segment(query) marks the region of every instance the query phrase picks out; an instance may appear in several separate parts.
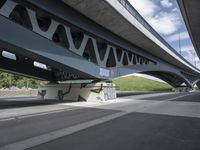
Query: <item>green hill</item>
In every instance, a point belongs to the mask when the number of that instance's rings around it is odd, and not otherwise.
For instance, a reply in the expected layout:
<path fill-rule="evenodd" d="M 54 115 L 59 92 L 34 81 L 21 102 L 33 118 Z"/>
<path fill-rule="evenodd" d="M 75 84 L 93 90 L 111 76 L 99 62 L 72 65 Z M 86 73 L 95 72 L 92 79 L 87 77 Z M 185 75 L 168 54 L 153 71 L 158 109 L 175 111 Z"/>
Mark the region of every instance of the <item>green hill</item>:
<path fill-rule="evenodd" d="M 113 82 L 118 88 L 118 90 L 125 91 L 172 91 L 172 87 L 169 85 L 165 83 L 163 83 L 156 81 L 148 79 L 141 77 L 132 76 L 128 77 L 124 77 L 118 78 L 113 80 Z"/>

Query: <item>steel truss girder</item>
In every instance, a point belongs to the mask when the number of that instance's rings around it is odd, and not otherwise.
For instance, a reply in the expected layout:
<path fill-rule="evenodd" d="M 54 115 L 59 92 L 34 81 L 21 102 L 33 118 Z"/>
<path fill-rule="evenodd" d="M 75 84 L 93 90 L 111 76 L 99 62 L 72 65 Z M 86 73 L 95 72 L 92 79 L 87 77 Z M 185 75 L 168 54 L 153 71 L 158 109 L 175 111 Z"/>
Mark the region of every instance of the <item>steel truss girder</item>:
<path fill-rule="evenodd" d="M 66 25 L 70 23 L 65 21 L 64 22 L 60 21 L 58 21 L 58 17 L 54 20 L 51 14 L 50 16 L 47 12 L 46 14 L 50 17 L 50 23 L 46 30 L 44 32 L 39 25 L 37 15 L 37 11 L 33 9 L 27 8 L 23 6 L 22 5 L 21 9 L 24 8 L 25 13 L 27 13 L 28 20 L 30 20 L 30 25 L 32 25 L 28 28 L 40 35 L 52 41 L 57 30 L 59 27 L 63 28 L 62 31 L 62 41 L 65 42 L 60 45 L 65 46 L 69 43 L 69 46 L 67 49 L 77 54 L 78 55 L 83 57 L 89 43 L 89 41 L 92 48 L 93 46 L 92 50 L 90 47 L 90 54 L 93 50 L 94 55 L 90 57 L 90 61 L 91 61 L 102 67 L 117 67 L 131 65 L 143 65 L 154 64 L 157 62 L 150 60 L 153 58 L 146 58 L 146 56 L 139 55 L 131 51 L 132 47 L 128 47 L 129 51 L 126 49 L 120 48 L 121 53 L 120 54 L 120 58 L 118 58 L 119 54 L 118 53 L 118 48 L 109 42 L 102 39 L 99 41 L 104 41 L 105 44 L 106 42 L 107 48 L 102 51 L 107 51 L 101 60 L 101 56 L 100 49 L 98 46 L 97 42 L 98 36 L 96 37 L 92 36 L 88 33 L 82 29 L 78 31 L 83 32 L 83 37 L 84 38 L 77 42 L 81 43 L 79 47 L 77 49 L 76 44 L 73 40 L 72 31 L 71 25 Z M 19 5 L 13 1 L 9 0 L 7 0 L 7 1 L 2 8 L 1 7 L 0 14 L 1 14 L 6 17 L 11 19 L 10 16 L 16 8 L 20 5 L 26 3 L 23 1 L 19 1 Z M 110 59 L 112 59 L 112 63 L 110 65 L 106 64 L 108 63 Z M 113 56 L 110 56 L 110 53 L 113 53 Z M 137 48 L 134 47 L 135 50 L 138 51 Z M 55 1 L 51 1 L 52 4 Z M 79 17 L 81 16 L 77 16 L 75 17 Z M 146 55 L 149 57 L 151 56 Z M 70 14 L 73 15 L 73 13 Z M 69 9 L 64 9 L 67 10 Z"/>
<path fill-rule="evenodd" d="M 0 43 L 1 47 L 6 49 L 14 53 L 15 53 L 19 54 L 48 65 L 58 69 L 62 71 L 70 72 L 70 73 L 79 75 L 82 79 L 94 79 L 98 77 L 99 71 L 99 67 L 96 65 L 92 63 L 87 61 L 79 56 L 61 47 L 42 37 L 24 28 L 1 16 L 0 17 L 0 21 L 1 23 L 0 28 L 1 32 L 0 37 Z M 87 67 L 90 66 L 90 68 Z"/>

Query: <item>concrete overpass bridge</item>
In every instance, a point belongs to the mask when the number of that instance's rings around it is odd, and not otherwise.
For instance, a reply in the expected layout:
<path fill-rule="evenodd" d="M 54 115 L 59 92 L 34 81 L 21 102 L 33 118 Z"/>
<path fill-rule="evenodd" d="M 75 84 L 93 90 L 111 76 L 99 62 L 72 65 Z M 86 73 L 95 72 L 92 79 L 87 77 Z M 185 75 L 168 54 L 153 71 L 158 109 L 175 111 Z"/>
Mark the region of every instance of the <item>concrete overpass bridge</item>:
<path fill-rule="evenodd" d="M 200 71 L 189 63 L 182 57 L 167 43 L 157 33 L 140 15 L 129 3 L 127 0 L 72 0 L 62 0 L 58 1 L 50 0 L 1 0 L 0 5 L 0 37 L 1 61 L 0 66 L 1 70 L 38 78 L 54 82 L 59 81 L 87 79 L 93 80 L 93 82 L 97 82 L 105 80 L 110 80 L 114 78 L 133 73 L 143 73 L 157 77 L 165 81 L 174 87 L 186 86 L 191 88 L 194 84 L 198 84 L 200 77 Z M 41 68 L 41 64 L 45 64 L 45 66 Z M 40 67 L 36 66 L 39 62 Z"/>

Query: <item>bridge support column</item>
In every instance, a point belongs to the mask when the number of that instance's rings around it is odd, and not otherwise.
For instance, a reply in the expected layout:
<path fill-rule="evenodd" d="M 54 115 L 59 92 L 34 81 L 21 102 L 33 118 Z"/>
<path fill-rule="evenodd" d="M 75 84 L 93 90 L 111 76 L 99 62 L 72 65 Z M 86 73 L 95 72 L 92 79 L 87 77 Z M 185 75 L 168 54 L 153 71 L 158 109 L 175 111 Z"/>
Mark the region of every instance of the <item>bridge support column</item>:
<path fill-rule="evenodd" d="M 47 84 L 39 88 L 38 95 L 42 97 L 44 99 L 52 100 L 69 101 L 105 101 L 109 100 L 116 99 L 116 92 L 115 88 L 112 83 L 98 82 L 100 83 L 92 83 L 88 84 L 84 83 L 80 84 Z"/>

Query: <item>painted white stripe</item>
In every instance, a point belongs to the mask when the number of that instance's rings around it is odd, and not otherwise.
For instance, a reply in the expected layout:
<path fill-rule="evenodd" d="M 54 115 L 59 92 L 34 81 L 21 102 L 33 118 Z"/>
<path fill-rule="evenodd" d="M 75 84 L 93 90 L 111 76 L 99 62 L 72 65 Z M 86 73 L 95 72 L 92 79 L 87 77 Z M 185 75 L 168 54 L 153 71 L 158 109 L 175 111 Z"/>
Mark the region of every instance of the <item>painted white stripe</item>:
<path fill-rule="evenodd" d="M 61 137 L 66 136 L 71 134 L 82 130 L 99 124 L 102 123 L 106 122 L 111 120 L 122 116 L 127 114 L 127 112 L 120 112 L 118 113 L 117 113 L 107 116 L 97 119 L 84 123 L 79 124 L 74 126 L 68 127 L 60 130 L 54 131 L 49 133 L 34 137 L 21 141 L 11 144 L 10 144 L 0 147 L 0 150 L 25 150 L 25 149 L 33 147 L 50 141 L 57 139 Z"/>
<path fill-rule="evenodd" d="M 143 113 L 154 114 L 161 115 L 165 115 L 172 116 L 185 117 L 200 118 L 200 104 L 199 102 L 181 101 L 170 101 L 171 100 L 178 99 L 189 96 L 191 95 L 189 94 L 186 95 L 177 97 L 177 98 L 170 99 L 169 101 L 163 101 L 162 103 L 157 103 L 152 107 L 148 107 L 141 109 L 140 109 L 135 112 Z"/>
<path fill-rule="evenodd" d="M 65 112 L 72 110 L 80 109 L 81 108 L 77 108 L 73 107 L 75 108 L 67 108 L 56 110 L 49 111 L 41 112 L 30 114 L 21 115 L 15 116 L 10 117 L 0 118 L 0 122 L 8 121 L 12 120 L 21 119 L 32 117 L 40 116 L 52 114 L 56 113 Z"/>
<path fill-rule="evenodd" d="M 178 96 L 173 98 L 167 99 L 164 101 L 169 101 L 181 98 L 186 97 L 190 95 L 193 95 L 193 93 L 189 93 L 189 94 Z"/>

